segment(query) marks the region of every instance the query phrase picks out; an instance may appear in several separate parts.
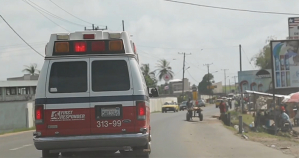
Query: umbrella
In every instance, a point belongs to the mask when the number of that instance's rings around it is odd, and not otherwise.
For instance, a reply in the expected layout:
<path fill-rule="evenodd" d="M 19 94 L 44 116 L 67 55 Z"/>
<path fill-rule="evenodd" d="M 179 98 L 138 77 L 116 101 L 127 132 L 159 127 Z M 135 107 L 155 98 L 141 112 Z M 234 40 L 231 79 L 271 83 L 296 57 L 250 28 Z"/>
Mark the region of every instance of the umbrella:
<path fill-rule="evenodd" d="M 293 102 L 298 103 L 299 103 L 299 92 L 295 93 L 293 93 L 288 96 L 290 97 L 287 101 L 287 103 L 295 103 Z"/>
<path fill-rule="evenodd" d="M 290 98 L 290 96 L 285 96 L 283 100 L 282 99 L 282 103 L 284 103 L 288 102 L 288 101 Z"/>

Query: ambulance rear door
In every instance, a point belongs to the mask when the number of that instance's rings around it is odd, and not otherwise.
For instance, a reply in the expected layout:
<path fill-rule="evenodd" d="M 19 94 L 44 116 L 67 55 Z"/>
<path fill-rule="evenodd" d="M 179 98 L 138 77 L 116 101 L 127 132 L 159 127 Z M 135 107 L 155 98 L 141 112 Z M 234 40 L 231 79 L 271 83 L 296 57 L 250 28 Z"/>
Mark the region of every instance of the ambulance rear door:
<path fill-rule="evenodd" d="M 45 118 L 45 122 L 47 126 L 47 136 L 59 136 L 82 135 L 90 135 L 90 117 L 89 88 L 89 72 L 90 68 L 89 63 L 89 58 L 84 57 L 80 58 L 70 58 L 50 60 L 49 65 L 47 78 L 46 93 Z"/>

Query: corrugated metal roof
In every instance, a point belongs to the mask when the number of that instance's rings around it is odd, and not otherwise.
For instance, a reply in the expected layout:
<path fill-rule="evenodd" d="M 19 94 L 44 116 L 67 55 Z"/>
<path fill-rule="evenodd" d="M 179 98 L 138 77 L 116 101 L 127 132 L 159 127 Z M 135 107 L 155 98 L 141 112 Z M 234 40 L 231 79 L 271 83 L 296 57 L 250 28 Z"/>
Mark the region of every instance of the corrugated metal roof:
<path fill-rule="evenodd" d="M 183 80 L 181 79 L 174 79 L 172 80 L 168 81 L 170 82 L 181 82 Z"/>
<path fill-rule="evenodd" d="M 273 96 L 273 94 L 260 92 L 247 90 L 246 89 L 245 93 L 252 94 L 256 94 L 269 96 Z M 282 97 L 282 98 L 287 96 L 288 95 L 283 95 L 275 94 L 276 97 Z"/>
<path fill-rule="evenodd" d="M 37 82 L 39 81 L 35 80 L 30 80 L 24 81 L 26 80 L 23 80 L 19 81 L 0 81 L 0 87 L 20 87 L 33 86 L 37 86 Z"/>

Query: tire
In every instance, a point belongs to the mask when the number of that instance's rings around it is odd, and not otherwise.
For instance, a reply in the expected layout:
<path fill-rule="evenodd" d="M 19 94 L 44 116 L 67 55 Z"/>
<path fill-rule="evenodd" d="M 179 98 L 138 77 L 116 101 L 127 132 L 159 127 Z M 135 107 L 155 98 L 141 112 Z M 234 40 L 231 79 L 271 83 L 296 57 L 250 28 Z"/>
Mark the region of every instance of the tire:
<path fill-rule="evenodd" d="M 143 158 L 149 158 L 149 156 L 151 152 L 152 151 L 146 152 L 142 151 L 145 149 L 150 149 L 151 151 L 150 143 L 147 143 L 147 145 L 143 147 L 141 147 L 133 148 L 133 151 L 129 152 L 128 152 L 121 150 L 120 152 L 123 156 L 127 157 L 131 157 L 130 158 L 132 157 Z"/>
<path fill-rule="evenodd" d="M 48 150 L 42 150 L 42 158 L 54 158 L 54 157 L 58 158 L 59 154 L 60 153 L 50 153 L 50 151 Z"/>
<path fill-rule="evenodd" d="M 66 157 L 72 157 L 73 155 L 73 153 L 67 152 L 63 152 L 62 151 L 61 156 Z"/>
<path fill-rule="evenodd" d="M 186 120 L 189 121 L 190 121 L 190 117 L 188 111 L 186 114 Z"/>
<path fill-rule="evenodd" d="M 199 117 L 200 121 L 203 121 L 203 114 L 201 113 L 199 113 Z"/>

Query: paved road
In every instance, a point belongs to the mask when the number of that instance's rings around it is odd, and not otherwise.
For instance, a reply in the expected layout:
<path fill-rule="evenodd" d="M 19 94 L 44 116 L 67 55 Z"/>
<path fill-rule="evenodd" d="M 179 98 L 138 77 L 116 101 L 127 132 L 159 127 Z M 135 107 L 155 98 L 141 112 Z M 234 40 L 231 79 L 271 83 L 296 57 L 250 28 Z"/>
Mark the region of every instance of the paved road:
<path fill-rule="evenodd" d="M 244 140 L 232 134 L 232 132 L 223 127 L 217 120 L 210 117 L 214 114 L 218 114 L 218 109 L 214 106 L 204 107 L 204 121 L 200 122 L 195 118 L 193 122 L 189 122 L 185 121 L 185 115 L 186 111 L 182 111 L 177 113 L 153 113 L 151 117 L 152 133 L 153 137 L 151 158 L 199 158 L 197 157 L 206 158 L 241 158 L 267 157 L 273 157 L 288 158 L 293 156 L 285 155 L 279 151 L 265 146 L 259 143 Z M 0 137 L 0 158 L 41 158 L 41 152 L 36 150 L 32 144 L 32 132 L 27 132 L 15 135 Z M 107 157 L 121 157 L 119 153 Z M 82 156 L 85 158 L 90 156 Z"/>

